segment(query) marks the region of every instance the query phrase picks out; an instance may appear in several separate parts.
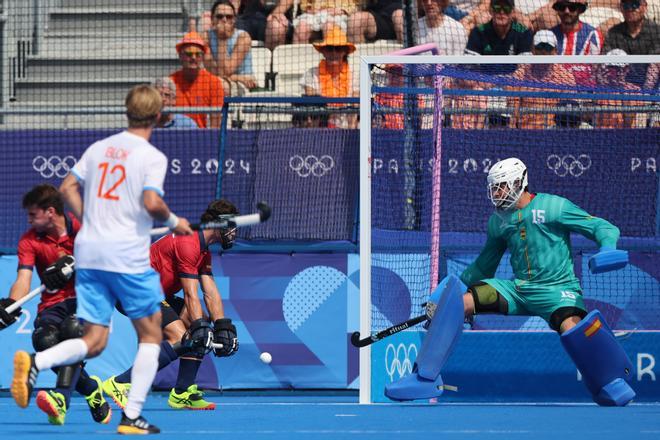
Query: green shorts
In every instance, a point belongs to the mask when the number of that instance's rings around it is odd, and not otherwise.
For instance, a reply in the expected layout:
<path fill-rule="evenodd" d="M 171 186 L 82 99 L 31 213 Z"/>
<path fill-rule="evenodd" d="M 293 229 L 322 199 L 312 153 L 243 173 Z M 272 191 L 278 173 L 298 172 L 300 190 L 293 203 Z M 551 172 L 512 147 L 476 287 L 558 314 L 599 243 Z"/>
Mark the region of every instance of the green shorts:
<path fill-rule="evenodd" d="M 531 283 L 522 283 L 514 280 L 486 279 L 481 281 L 487 283 L 499 292 L 508 301 L 508 315 L 518 315 L 539 316 L 550 324 L 550 318 L 557 309 L 569 307 L 579 308 L 587 313 L 581 291 L 575 288 L 575 284 L 549 285 L 542 285 Z"/>

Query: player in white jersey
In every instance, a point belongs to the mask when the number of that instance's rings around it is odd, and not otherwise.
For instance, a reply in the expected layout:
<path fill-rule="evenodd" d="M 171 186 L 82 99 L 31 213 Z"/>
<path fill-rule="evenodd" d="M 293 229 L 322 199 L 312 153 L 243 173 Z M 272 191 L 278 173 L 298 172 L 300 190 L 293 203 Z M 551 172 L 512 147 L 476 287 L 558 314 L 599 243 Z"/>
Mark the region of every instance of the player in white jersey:
<path fill-rule="evenodd" d="M 141 434 L 158 433 L 159 429 L 146 421 L 140 414 L 157 369 L 160 342 L 162 337 L 160 305 L 163 295 L 158 274 L 150 267 L 149 252 L 152 219 L 163 221 L 177 234 L 193 234 L 188 221 L 173 214 L 163 200 L 163 185 L 167 167 L 167 157 L 148 142 L 153 128 L 159 119 L 162 106 L 160 94 L 151 86 L 141 85 L 133 88 L 127 95 L 126 104 L 129 125 L 128 130 L 99 141 L 89 147 L 60 186 L 64 200 L 75 215 L 84 220 L 73 249 L 77 267 L 75 287 L 78 299 L 77 317 L 85 322 L 83 338 L 67 340 L 47 350 L 31 355 L 20 350 L 14 357 L 14 377 L 11 387 L 12 395 L 20 407 L 27 407 L 39 370 L 70 364 L 99 355 L 107 344 L 110 321 L 115 305 L 118 300 L 137 331 L 139 343 L 131 377 L 132 387 L 117 432 L 124 434 Z M 84 198 L 79 193 L 83 188 Z"/>

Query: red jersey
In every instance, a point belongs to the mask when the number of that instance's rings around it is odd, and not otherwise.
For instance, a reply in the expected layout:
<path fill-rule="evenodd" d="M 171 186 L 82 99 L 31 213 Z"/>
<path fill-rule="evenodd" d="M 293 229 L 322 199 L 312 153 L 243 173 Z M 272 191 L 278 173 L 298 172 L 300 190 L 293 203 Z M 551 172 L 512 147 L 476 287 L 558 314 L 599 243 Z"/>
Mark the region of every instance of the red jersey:
<path fill-rule="evenodd" d="M 196 234 L 186 236 L 170 234 L 163 237 L 151 245 L 150 252 L 151 265 L 160 275 L 161 283 L 165 296 L 169 298 L 182 289 L 181 278 L 188 278 L 199 279 L 201 275 L 212 275 L 211 256 L 201 230 Z"/>
<path fill-rule="evenodd" d="M 22 235 L 18 244 L 18 269 L 27 269 L 32 270 L 36 266 L 37 272 L 40 277 L 45 268 L 56 261 L 64 255 L 73 255 L 74 240 L 80 228 L 80 222 L 71 214 L 65 215 L 66 234 L 56 239 L 46 234 L 38 233 L 32 228 Z M 75 297 L 74 282 L 73 276 L 65 287 L 53 293 L 44 291 L 41 296 L 41 300 L 38 306 L 39 313 L 44 309 L 59 303 L 69 298 Z"/>

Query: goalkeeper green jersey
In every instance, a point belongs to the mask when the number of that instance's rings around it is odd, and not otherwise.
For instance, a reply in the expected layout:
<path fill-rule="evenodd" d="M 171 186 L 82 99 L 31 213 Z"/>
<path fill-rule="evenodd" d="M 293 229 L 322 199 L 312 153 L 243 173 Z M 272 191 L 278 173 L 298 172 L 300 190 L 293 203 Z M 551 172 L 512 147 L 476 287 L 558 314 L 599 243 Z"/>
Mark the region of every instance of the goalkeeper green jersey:
<path fill-rule="evenodd" d="M 550 194 L 538 193 L 525 208 L 506 212 L 496 212 L 489 218 L 486 244 L 478 257 L 461 275 L 461 279 L 468 287 L 481 280 L 493 277 L 501 259 L 506 250 L 510 251 L 516 286 L 521 286 L 529 283 L 545 285 L 572 285 L 579 290 L 579 282 L 574 272 L 571 252 L 570 233 L 577 232 L 598 243 L 599 247 L 615 247 L 619 236 L 618 228 L 605 220 L 591 215 L 565 198 Z"/>

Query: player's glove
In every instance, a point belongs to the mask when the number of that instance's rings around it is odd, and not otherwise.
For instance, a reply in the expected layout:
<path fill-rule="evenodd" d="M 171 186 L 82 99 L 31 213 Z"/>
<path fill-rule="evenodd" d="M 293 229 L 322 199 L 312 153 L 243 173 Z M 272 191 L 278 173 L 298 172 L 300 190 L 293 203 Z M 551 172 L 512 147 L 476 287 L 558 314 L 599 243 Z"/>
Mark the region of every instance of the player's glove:
<path fill-rule="evenodd" d="M 42 282 L 48 291 L 56 291 L 61 289 L 66 285 L 73 275 L 75 268 L 75 260 L 73 256 L 69 255 L 65 255 L 47 267 L 41 275 Z"/>
<path fill-rule="evenodd" d="M 20 307 L 9 314 L 5 309 L 15 302 L 15 300 L 8 298 L 2 298 L 0 301 L 0 330 L 4 329 L 14 323 L 21 314 L 22 310 Z"/>
<path fill-rule="evenodd" d="M 214 324 L 214 343 L 219 343 L 223 345 L 222 348 L 214 348 L 214 354 L 218 357 L 225 357 L 233 355 L 238 350 L 239 346 L 236 329 L 229 318 L 223 318 L 215 321 Z"/>
<path fill-rule="evenodd" d="M 207 321 L 203 319 L 197 319 L 191 323 L 189 328 L 184 335 L 182 339 L 182 346 L 187 349 L 189 353 L 201 358 L 211 350 L 213 341 L 213 332 L 211 324 Z"/>
<path fill-rule="evenodd" d="M 627 251 L 614 249 L 609 247 L 602 247 L 599 252 L 594 255 L 589 259 L 588 263 L 591 273 L 596 274 L 620 269 L 625 267 L 628 263 L 629 259 Z"/>

